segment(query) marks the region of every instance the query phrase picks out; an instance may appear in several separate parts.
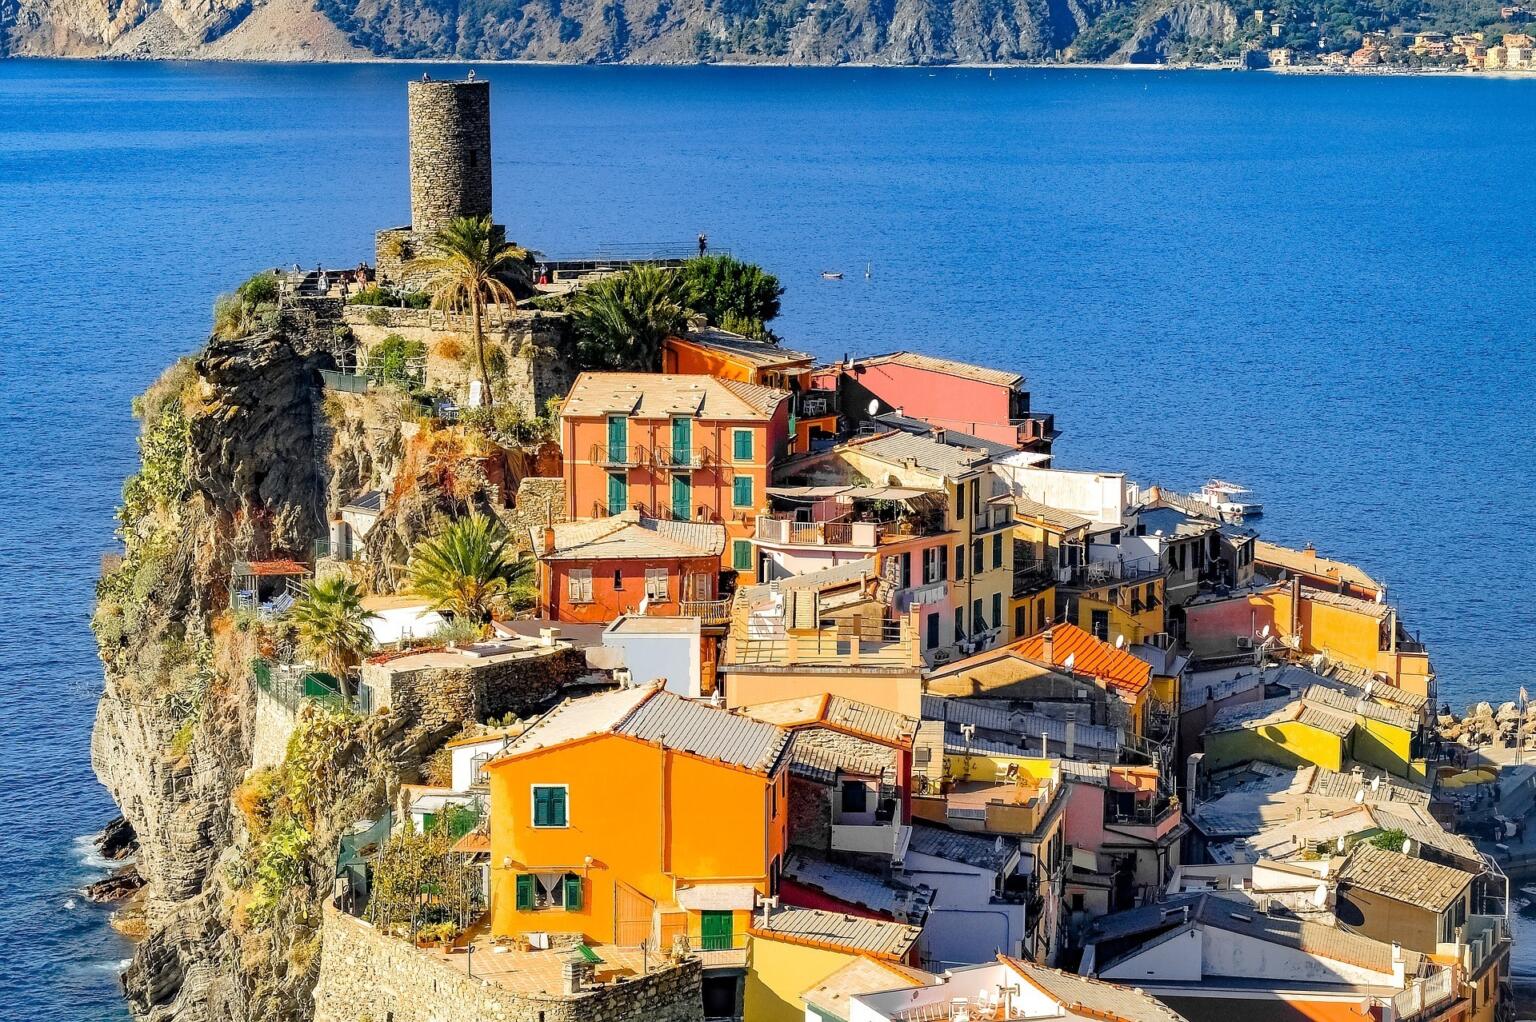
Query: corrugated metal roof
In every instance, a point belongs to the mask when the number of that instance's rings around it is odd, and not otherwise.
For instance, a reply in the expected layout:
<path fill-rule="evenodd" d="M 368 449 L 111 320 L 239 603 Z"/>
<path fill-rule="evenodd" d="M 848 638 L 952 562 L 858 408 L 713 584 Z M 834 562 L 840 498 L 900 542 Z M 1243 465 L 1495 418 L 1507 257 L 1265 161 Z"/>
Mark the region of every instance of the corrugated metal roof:
<path fill-rule="evenodd" d="M 1016 518 L 1037 520 L 1067 531 L 1088 527 L 1093 524 L 1091 520 L 1071 512 L 1044 504 L 1021 495 L 1005 494 L 992 499 L 991 503 L 1007 503 L 1013 505 Z"/>
<path fill-rule="evenodd" d="M 585 372 L 577 377 L 562 408 L 562 417 L 591 418 L 623 413 L 638 418 L 667 418 L 678 414 L 716 420 L 762 420 L 770 417 L 776 405 L 789 397 L 787 392 L 746 384 L 735 384 L 705 375 L 680 375 L 647 373 Z"/>
<path fill-rule="evenodd" d="M 835 748 L 818 744 L 807 735 L 806 729 L 798 729 L 791 736 L 788 751 L 792 772 L 797 776 L 823 784 L 833 784 L 840 773 L 855 774 L 871 777 L 880 777 L 891 763 L 894 753 L 886 746 L 864 739 L 841 736 Z"/>
<path fill-rule="evenodd" d="M 996 872 L 1001 871 L 1020 853 L 1017 840 L 1011 842 L 1001 837 L 988 838 L 973 834 L 955 831 L 914 821 L 907 851 L 955 862 L 972 864 Z"/>
<path fill-rule="evenodd" d="M 825 1018 L 848 1020 L 850 1012 L 849 1000 L 856 996 L 917 986 L 931 985 L 937 978 L 921 970 L 875 959 L 858 957 L 801 993 L 801 1000 Z"/>
<path fill-rule="evenodd" d="M 772 773 L 783 755 L 789 738 L 788 733 L 779 727 L 735 714 L 722 708 L 689 700 L 663 689 L 643 702 L 613 729 L 617 733 L 660 743 L 670 749 L 685 751 L 709 759 L 732 764 L 762 773 Z"/>
<path fill-rule="evenodd" d="M 1307 701 L 1351 714 L 1355 714 L 1410 731 L 1415 730 L 1417 722 L 1414 715 L 1401 707 L 1385 703 L 1372 696 L 1367 698 L 1362 691 L 1358 694 L 1347 693 L 1336 688 L 1314 683 L 1306 689 L 1303 698 Z"/>
<path fill-rule="evenodd" d="M 783 864 L 783 878 L 813 889 L 846 904 L 857 906 L 903 921 L 914 921 L 920 924 L 930 905 L 933 893 L 930 888 L 885 880 L 875 874 L 814 858 L 798 852 L 790 855 Z"/>
<path fill-rule="evenodd" d="M 1335 579 L 1361 588 L 1381 591 L 1384 586 L 1355 565 L 1318 556 L 1315 551 L 1300 551 L 1257 539 L 1254 550 L 1256 563 L 1261 566 L 1268 565 L 1294 572 L 1319 578 Z"/>
<path fill-rule="evenodd" d="M 593 735 L 609 732 L 630 713 L 656 691 L 655 687 L 647 685 L 633 688 L 623 688 L 563 701 L 536 721 L 525 731 L 509 743 L 506 750 L 509 755 L 549 747 Z"/>
<path fill-rule="evenodd" d="M 754 937 L 769 939 L 786 939 L 794 942 L 833 947 L 898 960 L 908 953 L 921 934 L 921 927 L 895 922 L 858 917 L 816 909 L 788 908 L 773 913 L 765 925 L 755 919 L 749 930 Z"/>
<path fill-rule="evenodd" d="M 707 327 L 703 329 L 688 331 L 682 339 L 691 343 L 727 352 L 741 357 L 759 367 L 784 365 L 789 363 L 814 361 L 814 355 L 781 347 L 775 343 L 751 338 L 715 327 Z"/>
<path fill-rule="evenodd" d="M 552 528 L 554 535 L 554 550 L 548 553 L 544 551 L 543 526 L 530 527 L 532 546 L 541 560 L 578 561 L 601 559 L 689 558 L 709 556 L 719 557 L 724 549 L 726 535 L 724 525 L 645 518 L 632 510 L 610 518 L 555 524 Z"/>
<path fill-rule="evenodd" d="M 1398 901 L 1438 912 L 1443 911 L 1457 900 L 1476 877 L 1471 873 L 1362 842 L 1354 847 L 1336 877 L 1342 894 L 1344 887 L 1354 887 Z"/>
<path fill-rule="evenodd" d="M 1049 968 L 1019 959 L 1005 958 L 1006 963 L 1022 977 L 1060 1002 L 1074 1015 L 1086 1009 L 1094 1019 L 1110 1019 L 1116 1022 L 1184 1022 L 1184 1017 L 1153 997 L 1137 989 Z"/>
<path fill-rule="evenodd" d="M 856 366 L 868 366 L 884 364 L 897 364 L 916 369 L 930 371 L 1010 388 L 1025 382 L 1022 374 L 999 369 L 971 364 L 951 359 L 903 351 L 868 357 L 856 360 Z"/>

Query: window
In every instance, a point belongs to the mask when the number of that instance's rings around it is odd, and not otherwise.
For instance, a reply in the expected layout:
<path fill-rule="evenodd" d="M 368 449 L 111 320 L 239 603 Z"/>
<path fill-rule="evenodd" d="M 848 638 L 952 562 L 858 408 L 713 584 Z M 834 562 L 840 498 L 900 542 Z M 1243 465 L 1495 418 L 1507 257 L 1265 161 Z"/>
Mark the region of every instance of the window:
<path fill-rule="evenodd" d="M 607 498 L 609 515 L 617 515 L 628 509 L 628 493 L 627 477 L 620 473 L 613 473 L 608 475 Z"/>
<path fill-rule="evenodd" d="M 583 904 L 583 881 L 579 875 L 572 873 L 528 873 L 516 875 L 516 909 L 522 911 L 560 910 L 569 911 L 579 911 Z"/>
<path fill-rule="evenodd" d="M 903 552 L 900 557 L 900 588 L 909 588 L 911 585 L 911 556 L 910 552 Z"/>
<path fill-rule="evenodd" d="M 972 481 L 972 515 L 980 515 L 980 491 L 981 481 L 977 479 Z"/>
<path fill-rule="evenodd" d="M 928 584 L 943 580 L 947 573 L 947 547 L 929 547 L 923 551 L 923 583 Z"/>
<path fill-rule="evenodd" d="M 1001 593 L 994 593 L 992 598 L 991 615 L 991 620 L 994 627 L 1001 627 L 1003 619 L 1002 598 Z"/>
<path fill-rule="evenodd" d="M 666 602 L 669 597 L 669 581 L 667 568 L 647 568 L 645 575 L 645 596 L 655 602 Z"/>
<path fill-rule="evenodd" d="M 751 508 L 753 504 L 753 479 L 748 476 L 736 476 L 733 481 L 733 506 L 737 508 Z"/>
<path fill-rule="evenodd" d="M 1027 622 L 1028 604 L 1021 604 L 1014 609 L 1014 638 L 1022 638 L 1027 634 L 1028 630 Z"/>
<path fill-rule="evenodd" d="M 867 811 L 868 788 L 862 780 L 843 780 L 841 791 L 841 810 L 845 813 L 863 813 Z"/>
<path fill-rule="evenodd" d="M 980 598 L 973 601 L 971 609 L 971 620 L 973 633 L 987 630 L 987 624 L 983 616 L 983 606 Z"/>
<path fill-rule="evenodd" d="M 612 588 L 616 591 L 622 591 L 624 587 L 623 584 L 623 576 L 621 570 L 614 570 L 612 578 Z"/>
<path fill-rule="evenodd" d="M 965 570 L 965 546 L 962 544 L 955 546 L 955 579 L 960 580 L 964 578 Z"/>
<path fill-rule="evenodd" d="M 749 429 L 734 429 L 733 434 L 733 460 L 740 462 L 749 462 L 753 459 L 754 438 L 753 431 Z"/>
<path fill-rule="evenodd" d="M 567 576 L 568 586 L 568 601 L 573 604 L 593 602 L 592 570 L 588 568 L 570 569 Z"/>
<path fill-rule="evenodd" d="M 984 570 L 984 542 L 978 539 L 972 542 L 972 560 L 971 571 L 973 576 L 978 575 Z"/>
<path fill-rule="evenodd" d="M 627 439 L 627 418 L 620 416 L 613 416 L 608 419 L 608 440 L 607 461 L 623 463 L 626 459 Z"/>
<path fill-rule="evenodd" d="M 956 643 L 965 637 L 964 618 L 964 607 L 956 607 L 954 613 L 954 635 Z"/>
<path fill-rule="evenodd" d="M 1091 630 L 1093 635 L 1103 641 L 1108 641 L 1109 617 L 1108 611 L 1095 609 L 1091 613 Z"/>
<path fill-rule="evenodd" d="M 938 612 L 931 612 L 926 615 L 925 624 L 926 630 L 925 649 L 935 649 L 939 643 L 940 618 Z"/>
<path fill-rule="evenodd" d="M 752 567 L 752 546 L 750 540 L 740 539 L 735 539 L 732 546 L 732 568 L 739 571 L 750 571 Z"/>
<path fill-rule="evenodd" d="M 1121 541 L 1121 533 L 1119 530 L 1111 531 L 1109 544 L 1119 546 Z"/>
<path fill-rule="evenodd" d="M 994 569 L 1003 567 L 1003 542 L 1004 536 L 1002 532 L 994 534 L 992 541 L 992 566 Z"/>
<path fill-rule="evenodd" d="M 676 465 L 687 466 L 692 464 L 692 420 L 684 417 L 679 417 L 672 420 L 672 463 Z"/>
<path fill-rule="evenodd" d="M 533 785 L 532 790 L 532 808 L 533 826 L 537 828 L 565 828 L 568 824 L 567 800 L 568 790 L 567 785 Z"/>

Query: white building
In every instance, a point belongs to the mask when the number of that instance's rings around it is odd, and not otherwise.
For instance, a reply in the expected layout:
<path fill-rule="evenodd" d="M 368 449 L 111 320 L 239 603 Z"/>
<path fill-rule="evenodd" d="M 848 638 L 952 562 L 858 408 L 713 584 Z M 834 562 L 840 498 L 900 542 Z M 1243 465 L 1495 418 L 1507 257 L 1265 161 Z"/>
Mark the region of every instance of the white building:
<path fill-rule="evenodd" d="M 601 644 L 620 653 L 619 662 L 613 665 L 628 670 L 633 681 L 641 684 L 656 680 L 664 681 L 666 690 L 687 698 L 700 698 L 702 691 L 701 620 L 696 617 L 657 617 L 622 615 L 602 632 Z"/>
<path fill-rule="evenodd" d="M 924 963 L 936 968 L 992 959 L 998 954 L 1020 955 L 1027 935 L 1025 898 L 1008 889 L 1008 880 L 1018 872 L 1024 856 L 1017 841 L 960 832 L 914 822 L 901 873 L 904 881 L 929 887 L 934 891 L 923 935 Z"/>

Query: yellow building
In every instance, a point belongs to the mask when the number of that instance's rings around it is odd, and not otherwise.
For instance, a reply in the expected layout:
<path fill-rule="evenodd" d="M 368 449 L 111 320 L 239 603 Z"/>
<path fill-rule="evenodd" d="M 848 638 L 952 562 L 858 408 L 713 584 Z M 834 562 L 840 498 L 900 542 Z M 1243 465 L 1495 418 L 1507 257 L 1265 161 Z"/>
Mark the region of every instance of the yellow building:
<path fill-rule="evenodd" d="M 1418 716 L 1407 708 L 1363 691 L 1354 694 L 1314 683 L 1298 697 L 1288 697 L 1235 707 L 1217 714 L 1205 732 L 1206 763 L 1213 770 L 1256 759 L 1285 766 L 1317 765 L 1339 772 L 1349 761 L 1375 767 L 1419 784 L 1427 779 L 1427 765 L 1420 748 Z"/>
<path fill-rule="evenodd" d="M 1011 592 L 1009 602 L 1009 640 L 1023 639 L 1043 631 L 1055 621 L 1057 598 L 1056 585 L 1059 572 L 1071 564 L 1070 552 L 1086 546 L 1090 520 L 1071 512 L 1049 506 L 1019 495 L 1005 494 L 993 499 L 993 505 L 1010 507 L 1013 521 L 1011 532 Z"/>
<path fill-rule="evenodd" d="M 775 892 L 788 839 L 788 733 L 780 728 L 681 698 L 653 684 L 566 701 L 537 721 L 486 766 L 490 793 L 491 929 L 496 937 L 546 933 L 573 935 L 594 946 L 670 948 L 683 941 L 699 951 L 735 954 L 738 969 L 744 958 L 747 919 L 758 898 Z"/>
<path fill-rule="evenodd" d="M 860 959 L 871 959 L 897 968 L 918 966 L 921 927 L 813 909 L 788 908 L 773 912 L 766 919 L 756 918 L 749 930 L 748 967 L 743 1008 L 745 1018 L 755 1022 L 801 1022 L 807 1015 L 800 996 L 809 988 Z"/>

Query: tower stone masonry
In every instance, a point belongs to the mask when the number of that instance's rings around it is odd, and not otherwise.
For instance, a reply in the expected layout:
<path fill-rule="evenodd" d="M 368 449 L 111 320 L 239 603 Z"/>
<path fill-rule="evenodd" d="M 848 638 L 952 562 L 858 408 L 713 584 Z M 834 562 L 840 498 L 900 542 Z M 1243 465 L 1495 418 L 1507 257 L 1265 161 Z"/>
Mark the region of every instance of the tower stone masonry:
<path fill-rule="evenodd" d="M 492 182 L 489 81 L 471 79 L 463 81 L 412 81 L 408 88 L 408 110 L 410 145 L 411 233 L 424 241 L 455 218 L 490 216 L 492 211 Z"/>

